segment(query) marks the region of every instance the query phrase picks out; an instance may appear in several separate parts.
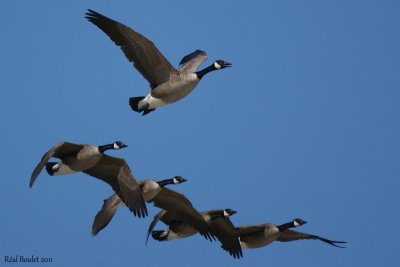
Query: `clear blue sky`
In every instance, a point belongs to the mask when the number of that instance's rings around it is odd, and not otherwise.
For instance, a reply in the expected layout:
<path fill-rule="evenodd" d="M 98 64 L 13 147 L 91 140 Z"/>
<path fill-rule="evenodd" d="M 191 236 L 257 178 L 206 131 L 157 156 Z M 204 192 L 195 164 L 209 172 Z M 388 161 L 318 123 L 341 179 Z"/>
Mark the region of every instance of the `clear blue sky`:
<path fill-rule="evenodd" d="M 0 262 L 8 255 L 52 257 L 54 262 L 45 266 L 110 266 L 114 265 L 147 266 L 203 266 L 207 264 L 219 266 L 400 266 L 398 247 L 400 216 L 399 210 L 400 146 L 400 5 L 398 1 L 305 1 L 257 1 L 251 4 L 247 1 L 205 1 L 189 3 L 185 1 L 165 1 L 158 3 L 147 1 L 0 1 L 0 60 L 0 105 L 2 178 L 0 182 L 1 209 L 0 232 L 1 237 Z M 108 153 L 126 159 L 137 178 L 162 178 L 183 175 L 189 182 L 174 188 L 189 197 L 197 209 L 230 208 L 239 211 L 232 219 L 236 225 L 270 222 L 280 224 L 299 217 L 310 222 L 297 230 L 336 240 L 348 241 L 347 249 L 338 249 L 317 241 L 278 243 L 256 250 L 244 250 L 244 259 L 234 260 L 215 243 L 210 243 L 198 236 L 183 240 L 162 243 L 151 241 L 144 246 L 146 228 L 157 209 L 149 205 L 150 218 L 140 220 L 132 216 L 126 208 L 121 208 L 108 228 L 94 238 L 90 234 L 93 217 L 112 191 L 107 185 L 82 174 L 52 177 L 43 172 L 31 190 L 28 186 L 30 174 L 44 152 L 62 139 L 78 143 L 106 144 L 119 139 L 129 145 L 128 149 Z M 207 75 L 194 92 L 182 101 L 142 117 L 130 110 L 127 98 L 148 93 L 148 85 L 105 34 L 83 18 L 88 7 L 130 26 L 151 39 L 175 67 L 183 56 L 197 49 L 207 50 L 209 58 L 202 68 L 217 58 L 232 62 L 234 67 Z"/>

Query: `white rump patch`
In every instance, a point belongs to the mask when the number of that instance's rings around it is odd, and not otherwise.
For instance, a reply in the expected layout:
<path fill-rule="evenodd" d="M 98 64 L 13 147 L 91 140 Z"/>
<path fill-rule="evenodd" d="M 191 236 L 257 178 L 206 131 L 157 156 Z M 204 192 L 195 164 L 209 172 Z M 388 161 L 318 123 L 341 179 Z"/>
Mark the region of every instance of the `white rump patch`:
<path fill-rule="evenodd" d="M 138 106 L 139 110 L 142 110 L 145 105 L 147 104 L 149 105 L 148 109 L 153 109 L 164 105 L 164 103 L 159 99 L 154 97 L 149 93 L 145 98 L 140 101 L 139 100 Z"/>
<path fill-rule="evenodd" d="M 167 239 L 170 240 L 174 239 L 178 239 L 180 238 L 178 234 L 174 232 L 169 229 L 168 232 L 168 234 Z"/>
<path fill-rule="evenodd" d="M 61 164 L 61 161 L 56 164 L 52 166 L 52 170 L 55 171 L 59 169 Z"/>

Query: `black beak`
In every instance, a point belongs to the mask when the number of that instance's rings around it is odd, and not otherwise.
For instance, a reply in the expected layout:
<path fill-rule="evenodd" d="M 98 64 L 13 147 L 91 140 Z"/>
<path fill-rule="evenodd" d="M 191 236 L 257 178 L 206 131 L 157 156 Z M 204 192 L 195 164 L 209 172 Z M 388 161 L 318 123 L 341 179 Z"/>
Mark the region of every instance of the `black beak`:
<path fill-rule="evenodd" d="M 187 181 L 187 179 L 183 178 L 181 178 L 181 181 L 182 183 Z"/>
<path fill-rule="evenodd" d="M 129 147 L 125 144 L 123 144 L 119 147 L 122 148 Z"/>
<path fill-rule="evenodd" d="M 224 65 L 225 69 L 226 67 L 230 67 L 233 65 L 231 63 L 227 62 L 225 62 Z"/>
<path fill-rule="evenodd" d="M 234 210 L 232 210 L 231 213 L 231 215 L 236 214 L 238 212 Z"/>

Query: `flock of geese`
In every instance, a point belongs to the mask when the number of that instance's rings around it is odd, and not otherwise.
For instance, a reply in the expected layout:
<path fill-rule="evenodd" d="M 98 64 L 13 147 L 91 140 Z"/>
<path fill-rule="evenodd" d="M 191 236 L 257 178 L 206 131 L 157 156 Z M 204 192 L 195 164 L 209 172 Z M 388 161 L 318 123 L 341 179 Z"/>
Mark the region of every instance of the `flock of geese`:
<path fill-rule="evenodd" d="M 275 241 L 284 242 L 303 239 L 313 239 L 322 241 L 333 246 L 340 247 L 343 241 L 333 241 L 319 236 L 295 231 L 290 229 L 303 225 L 307 222 L 298 218 L 286 223 L 279 225 L 268 223 L 235 227 L 229 218 L 237 212 L 231 209 L 218 209 L 199 212 L 186 196 L 166 187 L 170 185 L 177 185 L 186 181 L 183 177 L 177 176 L 159 181 L 148 179 L 137 181 L 133 175 L 125 159 L 110 156 L 104 153 L 108 150 L 118 150 L 128 147 L 122 141 L 116 141 L 109 144 L 99 146 L 66 142 L 61 142 L 52 147 L 42 158 L 31 174 L 30 184 L 31 188 L 44 167 L 49 175 L 63 175 L 81 172 L 101 180 L 111 186 L 115 193 L 105 200 L 102 207 L 95 217 L 92 228 L 92 235 L 96 235 L 107 226 L 120 206 L 126 206 L 137 218 L 145 218 L 148 214 L 146 203 L 152 203 L 162 210 L 156 214 L 147 231 L 146 244 L 151 234 L 153 240 L 166 241 L 188 237 L 198 233 L 209 241 L 218 240 L 222 248 L 235 258 L 243 258 L 242 249 L 263 247 Z M 174 68 L 151 41 L 139 33 L 120 23 L 104 16 L 92 10 L 88 10 L 86 18 L 108 35 L 113 42 L 121 48 L 127 58 L 150 84 L 151 89 L 147 96 L 133 97 L 128 100 L 132 110 L 146 115 L 159 107 L 173 103 L 183 98 L 190 93 L 207 73 L 229 67 L 232 65 L 224 60 L 216 60 L 209 66 L 197 72 L 198 66 L 208 58 L 204 51 L 197 50 L 185 56 L 181 61 L 178 69 Z M 153 230 L 160 220 L 167 226 L 164 230 Z M 58 161 L 49 161 L 55 157 Z"/>

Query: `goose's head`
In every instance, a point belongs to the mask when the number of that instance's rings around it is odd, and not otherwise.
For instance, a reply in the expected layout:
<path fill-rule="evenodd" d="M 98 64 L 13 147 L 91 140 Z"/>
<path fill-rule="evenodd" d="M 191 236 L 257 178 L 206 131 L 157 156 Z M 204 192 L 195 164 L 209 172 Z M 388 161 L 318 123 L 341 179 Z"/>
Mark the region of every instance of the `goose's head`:
<path fill-rule="evenodd" d="M 121 141 L 115 141 L 113 144 L 113 149 L 117 150 L 120 149 L 127 147 L 128 146 Z"/>
<path fill-rule="evenodd" d="M 187 181 L 186 179 L 180 176 L 174 176 L 172 179 L 173 184 L 179 184 Z"/>
<path fill-rule="evenodd" d="M 229 208 L 227 210 L 226 208 L 223 212 L 224 217 L 229 217 L 237 213 L 238 212 Z"/>
<path fill-rule="evenodd" d="M 298 227 L 302 225 L 307 223 L 308 222 L 301 219 L 297 218 L 293 220 L 292 223 L 294 227 Z"/>
<path fill-rule="evenodd" d="M 223 60 L 216 60 L 213 64 L 215 69 L 220 70 L 218 69 L 223 69 L 229 67 L 233 66 L 232 65 L 232 64 Z"/>

